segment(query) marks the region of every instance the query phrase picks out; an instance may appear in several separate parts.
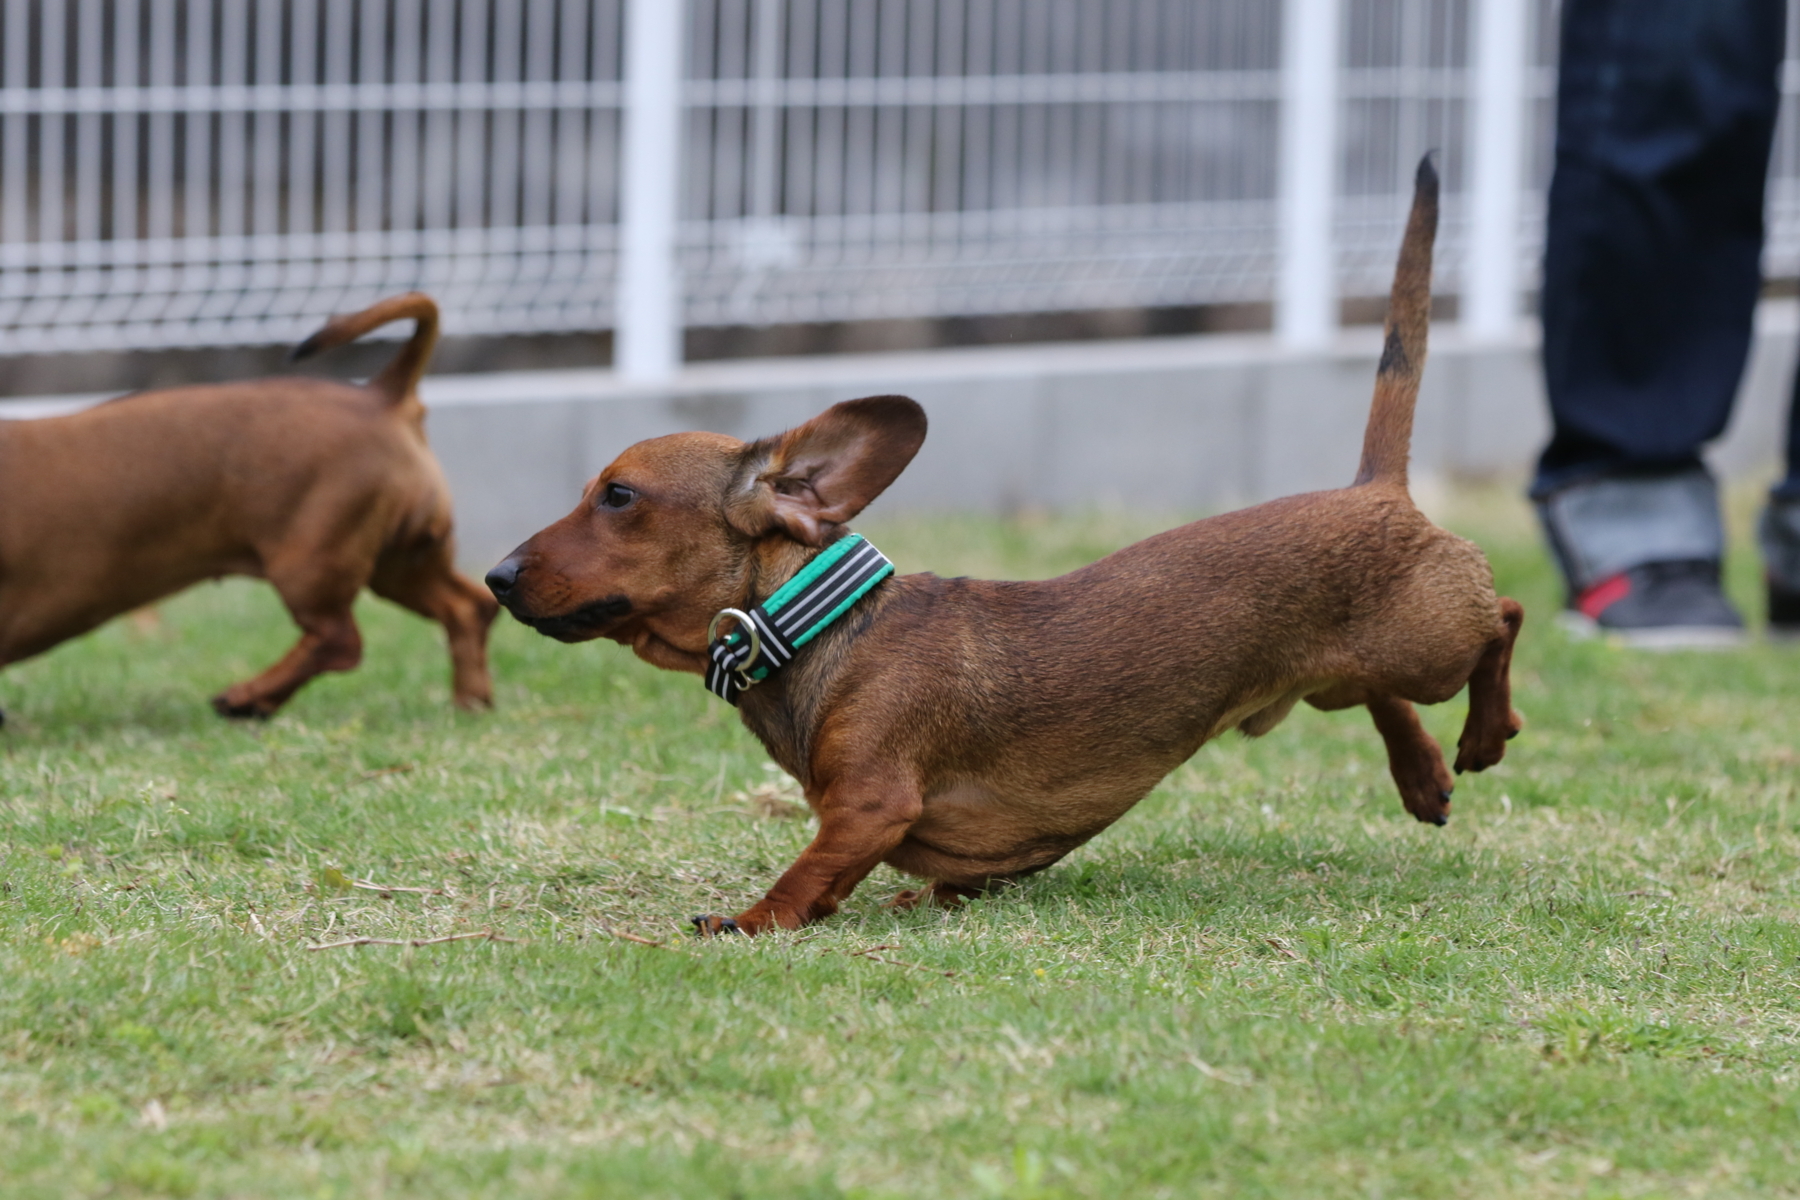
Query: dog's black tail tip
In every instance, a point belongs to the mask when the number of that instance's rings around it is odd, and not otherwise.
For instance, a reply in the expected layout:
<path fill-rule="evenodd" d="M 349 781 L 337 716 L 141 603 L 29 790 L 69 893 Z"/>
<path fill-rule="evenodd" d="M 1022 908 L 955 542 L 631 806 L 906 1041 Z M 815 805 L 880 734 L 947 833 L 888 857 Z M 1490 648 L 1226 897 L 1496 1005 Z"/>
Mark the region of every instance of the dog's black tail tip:
<path fill-rule="evenodd" d="M 1418 157 L 1418 171 L 1413 172 L 1413 187 L 1423 193 L 1438 194 L 1438 165 L 1435 160 L 1439 152 L 1428 148 L 1425 154 Z"/>
<path fill-rule="evenodd" d="M 319 334 L 314 334 L 292 348 L 287 356 L 287 362 L 297 362 L 311 357 L 319 352 L 322 348 Z"/>

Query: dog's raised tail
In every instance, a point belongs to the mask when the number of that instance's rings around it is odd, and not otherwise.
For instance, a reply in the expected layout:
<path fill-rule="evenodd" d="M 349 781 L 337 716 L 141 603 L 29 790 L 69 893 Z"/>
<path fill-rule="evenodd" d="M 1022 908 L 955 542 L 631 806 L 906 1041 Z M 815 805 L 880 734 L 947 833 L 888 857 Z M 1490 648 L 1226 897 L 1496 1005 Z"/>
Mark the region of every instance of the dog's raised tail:
<path fill-rule="evenodd" d="M 411 292 L 383 299 L 363 311 L 335 318 L 296 347 L 288 357 L 296 361 L 357 339 L 390 322 L 413 318 L 416 326 L 411 337 L 383 370 L 372 379 L 370 385 L 388 396 L 395 404 L 413 394 L 434 349 L 439 333 L 439 313 L 435 302 L 422 292 Z"/>
<path fill-rule="evenodd" d="M 1429 153 L 1418 163 L 1414 196 L 1399 255 L 1385 327 L 1385 337 L 1356 485 L 1374 482 L 1405 485 L 1415 407 L 1426 357 L 1431 298 L 1432 255 L 1438 217 L 1439 179 Z"/>

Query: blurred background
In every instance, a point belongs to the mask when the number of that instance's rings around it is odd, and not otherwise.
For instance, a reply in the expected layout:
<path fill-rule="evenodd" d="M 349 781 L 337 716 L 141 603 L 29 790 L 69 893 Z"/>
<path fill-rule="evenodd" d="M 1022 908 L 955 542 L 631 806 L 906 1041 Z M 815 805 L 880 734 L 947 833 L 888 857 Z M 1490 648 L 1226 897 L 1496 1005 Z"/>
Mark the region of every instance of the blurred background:
<path fill-rule="evenodd" d="M 504 548 L 571 504 L 580 482 L 632 439 L 678 427 L 766 433 L 847 395 L 903 389 L 928 404 L 935 433 L 893 504 L 998 509 L 1096 504 L 1210 509 L 1346 479 L 1366 405 L 1375 334 L 1418 156 L 1436 151 L 1447 191 L 1436 278 L 1440 327 L 1417 453 L 1427 476 L 1522 471 L 1544 431 L 1531 313 L 1550 159 L 1557 11 L 1554 0 L 0 0 L 0 398 L 0 415 L 41 416 L 123 389 L 262 374 L 327 317 L 415 287 L 438 298 L 448 336 L 426 396 L 473 556 Z M 1787 297 L 1800 270 L 1800 179 L 1792 51 L 1770 188 L 1769 307 L 1737 427 L 1720 452 L 1727 474 L 1754 473 L 1767 455 L 1796 325 Z M 375 345 L 323 364 L 337 373 L 367 372 L 390 351 Z"/>

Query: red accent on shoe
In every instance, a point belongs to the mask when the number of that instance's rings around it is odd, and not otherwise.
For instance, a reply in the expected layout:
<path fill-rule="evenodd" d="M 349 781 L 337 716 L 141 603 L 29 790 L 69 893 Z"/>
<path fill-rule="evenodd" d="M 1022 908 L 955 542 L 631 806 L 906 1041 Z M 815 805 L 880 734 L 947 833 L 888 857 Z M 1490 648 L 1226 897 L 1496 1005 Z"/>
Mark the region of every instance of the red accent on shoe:
<path fill-rule="evenodd" d="M 1581 592 L 1576 599 L 1575 607 L 1585 616 L 1597 620 L 1603 611 L 1631 593 L 1631 583 L 1626 573 L 1619 573 L 1600 581 Z"/>

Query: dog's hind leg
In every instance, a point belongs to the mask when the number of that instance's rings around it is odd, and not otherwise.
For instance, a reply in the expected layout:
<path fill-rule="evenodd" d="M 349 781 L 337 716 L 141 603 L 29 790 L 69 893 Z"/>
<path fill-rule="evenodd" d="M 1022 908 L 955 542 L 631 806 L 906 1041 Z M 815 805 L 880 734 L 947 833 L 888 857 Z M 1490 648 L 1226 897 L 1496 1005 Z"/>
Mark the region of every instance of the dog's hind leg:
<path fill-rule="evenodd" d="M 264 718 L 273 714 L 304 684 L 322 672 L 351 670 L 361 661 L 361 638 L 352 614 L 352 604 L 367 573 L 347 564 L 313 560 L 289 569 L 273 565 L 267 574 L 303 635 L 279 662 L 254 678 L 234 685 L 212 699 L 213 708 L 222 715 L 237 718 Z"/>
<path fill-rule="evenodd" d="M 964 901 L 978 898 L 986 894 L 987 889 L 960 885 L 936 880 L 923 888 L 906 890 L 897 894 L 884 904 L 886 908 L 903 911 L 923 907 L 934 907 L 952 909 L 960 906 Z"/>
<path fill-rule="evenodd" d="M 369 587 L 378 595 L 440 624 L 445 630 L 452 662 L 454 702 L 463 709 L 489 708 L 492 704 L 492 687 L 487 661 L 486 647 L 489 628 L 499 609 L 493 597 L 453 570 L 449 545 L 437 542 L 420 551 L 389 554 L 378 565 Z"/>
<path fill-rule="evenodd" d="M 274 714 L 297 690 L 316 675 L 329 671 L 349 671 L 360 663 L 362 641 L 348 605 L 340 609 L 297 612 L 292 613 L 302 630 L 302 637 L 281 660 L 255 678 L 233 685 L 212 699 L 213 708 L 223 716 L 238 718 L 265 718 Z"/>
<path fill-rule="evenodd" d="M 1442 826 L 1447 823 L 1454 781 L 1438 744 L 1423 727 L 1411 703 L 1396 695 L 1373 691 L 1362 685 L 1340 683 L 1306 697 L 1308 703 L 1327 712 L 1360 705 L 1366 706 L 1387 748 L 1390 772 L 1408 812 L 1420 821 Z"/>
<path fill-rule="evenodd" d="M 1510 662 L 1523 617 L 1522 605 L 1512 599 L 1501 598 L 1501 628 L 1493 640 L 1489 642 L 1469 679 L 1469 712 L 1459 741 L 1455 772 L 1481 771 L 1500 762 L 1504 755 L 1506 743 L 1523 728 L 1523 720 L 1510 704 Z"/>
<path fill-rule="evenodd" d="M 1438 744 L 1423 727 L 1412 705 L 1404 699 L 1390 695 L 1374 695 L 1365 702 L 1386 745 L 1391 775 L 1398 788 L 1407 811 L 1421 821 L 1441 826 L 1447 822 L 1454 781 Z"/>

